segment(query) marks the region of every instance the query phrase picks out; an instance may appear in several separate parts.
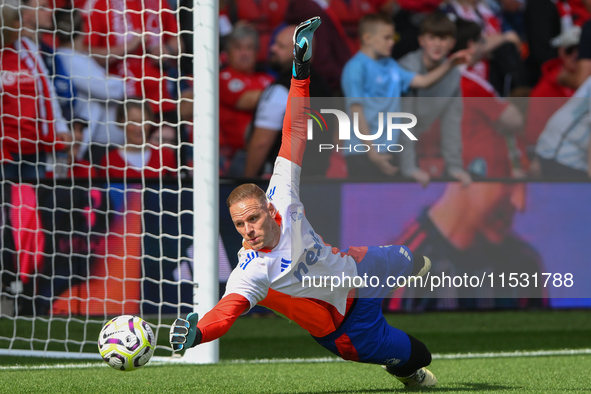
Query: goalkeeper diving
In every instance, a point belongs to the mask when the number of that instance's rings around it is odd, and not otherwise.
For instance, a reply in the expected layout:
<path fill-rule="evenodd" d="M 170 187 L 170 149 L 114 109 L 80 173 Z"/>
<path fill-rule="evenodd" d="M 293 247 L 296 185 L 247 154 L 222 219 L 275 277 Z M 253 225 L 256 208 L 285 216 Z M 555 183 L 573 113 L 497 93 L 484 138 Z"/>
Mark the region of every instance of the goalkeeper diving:
<path fill-rule="evenodd" d="M 335 288 L 325 287 L 302 286 L 303 277 L 348 276 L 377 276 L 383 279 L 390 277 L 425 275 L 432 265 L 427 257 L 412 254 L 406 246 L 394 245 L 379 247 L 352 247 L 345 251 L 340 251 L 324 243 L 307 220 L 299 195 L 301 166 L 306 140 L 306 109 L 309 105 L 310 64 L 313 34 L 320 24 L 320 18 L 316 17 L 299 24 L 294 32 L 294 58 L 291 84 L 283 125 L 281 146 L 267 192 L 253 184 L 242 184 L 228 196 L 227 203 L 235 227 L 243 238 L 243 246 L 239 253 L 239 264 L 233 271 L 228 281 L 226 292 L 216 306 L 199 320 L 197 313 L 190 313 L 186 319 L 177 319 L 170 328 L 170 340 L 173 350 L 177 351 L 217 339 L 226 333 L 237 318 L 258 304 L 273 310 L 296 323 L 311 334 L 320 345 L 346 360 L 381 365 L 391 374 L 407 386 L 434 386 L 438 381 L 426 367 L 431 363 L 431 354 L 423 343 L 402 331 L 387 324 L 382 312 L 382 300 L 395 288 L 381 287 L 354 288 L 352 282 Z"/>

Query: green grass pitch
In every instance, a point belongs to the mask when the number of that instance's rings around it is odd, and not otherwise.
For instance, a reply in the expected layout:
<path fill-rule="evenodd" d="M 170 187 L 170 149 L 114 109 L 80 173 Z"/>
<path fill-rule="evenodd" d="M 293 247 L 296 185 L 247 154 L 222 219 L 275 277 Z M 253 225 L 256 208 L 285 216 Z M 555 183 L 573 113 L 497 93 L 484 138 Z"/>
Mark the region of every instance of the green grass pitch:
<path fill-rule="evenodd" d="M 406 391 L 403 386 L 377 366 L 345 362 L 311 362 L 301 359 L 333 356 L 317 345 L 313 339 L 297 326 L 279 318 L 247 318 L 240 318 L 221 342 L 220 351 L 222 362 L 216 365 L 176 365 L 152 363 L 137 371 L 122 373 L 97 362 L 6 357 L 0 357 L 0 392 L 48 392 L 105 392 L 154 393 L 173 392 L 210 393 L 382 393 Z M 591 349 L 591 311 L 532 311 L 528 312 L 487 312 L 453 313 L 447 312 L 386 316 L 391 323 L 424 341 L 435 355 L 571 349 Z M 430 367 L 441 383 L 435 388 L 423 392 L 462 393 L 468 392 L 491 393 L 520 392 L 536 393 L 591 392 L 591 351 L 587 354 L 528 357 L 521 356 L 462 359 L 435 359 Z M 300 358 L 295 362 L 254 363 L 253 359 Z M 166 343 L 166 338 L 161 335 L 158 343 Z"/>

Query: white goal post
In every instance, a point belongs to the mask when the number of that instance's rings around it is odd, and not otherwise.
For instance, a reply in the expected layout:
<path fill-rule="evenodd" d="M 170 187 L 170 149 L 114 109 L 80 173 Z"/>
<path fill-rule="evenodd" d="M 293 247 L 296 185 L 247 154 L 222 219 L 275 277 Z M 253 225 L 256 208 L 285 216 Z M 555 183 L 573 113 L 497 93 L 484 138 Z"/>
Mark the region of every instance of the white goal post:
<path fill-rule="evenodd" d="M 0 26 L 4 38 L 13 33 L 14 44 L 4 39 L 0 54 L 13 56 L 20 64 L 13 70 L 2 69 L 1 102 L 44 107 L 32 121 L 47 125 L 59 135 L 61 119 L 73 137 L 72 149 L 61 150 L 43 141 L 38 152 L 28 155 L 5 152 L 0 167 L 0 355 L 76 359 L 100 359 L 97 347 L 98 332 L 110 318 L 127 313 L 143 317 L 152 327 L 158 340 L 154 360 L 187 363 L 215 363 L 219 361 L 218 340 L 174 355 L 168 343 L 168 331 L 173 320 L 195 310 L 201 317 L 217 303 L 219 296 L 218 257 L 219 240 L 218 105 L 218 0 L 142 0 L 142 12 L 126 9 L 125 0 L 87 0 L 86 8 L 60 15 L 33 0 L 24 0 L 16 15 L 20 21 L 37 20 L 37 26 L 22 26 L 18 29 L 1 25 L 19 1 L 3 0 Z M 132 30 L 133 17 L 147 30 L 146 18 L 152 17 L 161 32 Z M 160 92 L 155 92 L 153 75 L 137 75 L 148 66 L 161 71 Z M 94 32 L 100 18 L 112 14 L 112 32 Z M 3 123 L 0 128 L 1 139 L 20 140 L 20 130 L 9 136 L 10 123 Z M 127 54 L 102 52 L 101 44 L 113 49 L 119 41 Z M 29 120 L 2 110 L 1 123 L 12 117 L 24 125 Z M 182 53 L 183 34 L 192 36 L 193 49 Z M 27 67 L 35 82 L 20 80 L 18 71 Z M 192 76 L 181 73 L 181 58 L 192 64 Z M 25 83 L 34 84 L 36 95 L 19 94 Z M 182 12 L 192 15 L 192 28 L 179 23 Z M 174 34 L 164 26 L 167 20 L 176 20 L 178 31 Z M 76 30 L 76 13 L 90 30 Z M 13 71 L 16 79 L 15 95 L 7 88 Z M 134 126 L 138 126 L 142 142 L 133 142 Z M 60 84 L 67 84 L 71 97 L 60 93 Z M 56 3 L 80 5 L 80 0 L 63 0 Z M 155 14 L 154 5 L 160 3 L 170 4 Z M 117 4 L 106 12 L 99 8 L 104 3 Z M 192 118 L 186 115 L 187 104 L 192 105 Z M 118 171 L 110 172 L 120 161 L 124 164 Z M 42 24 L 45 17 L 51 18 L 52 26 Z M 116 18 L 127 21 L 117 28 Z M 80 52 L 82 42 L 89 52 Z M 93 10 L 102 15 L 92 19 Z M 22 18 L 27 11 L 35 17 Z M 85 73 L 87 66 L 97 73 Z"/>
<path fill-rule="evenodd" d="M 194 178 L 194 238 L 208 247 L 200 248 L 200 258 L 194 260 L 194 276 L 195 290 L 194 294 L 195 310 L 201 317 L 218 302 L 218 243 L 219 225 L 218 220 L 219 202 L 219 169 L 217 165 L 219 149 L 219 113 L 218 46 L 218 2 L 214 0 L 195 4 L 194 15 L 194 75 L 203 75 L 202 84 L 195 90 L 194 111 L 194 124 L 211 132 L 205 133 L 195 133 L 194 144 L 194 161 L 195 165 Z M 183 357 L 186 361 L 201 363 L 214 363 L 219 361 L 219 339 L 188 350 Z M 197 163 L 207 163 L 201 169 Z"/>

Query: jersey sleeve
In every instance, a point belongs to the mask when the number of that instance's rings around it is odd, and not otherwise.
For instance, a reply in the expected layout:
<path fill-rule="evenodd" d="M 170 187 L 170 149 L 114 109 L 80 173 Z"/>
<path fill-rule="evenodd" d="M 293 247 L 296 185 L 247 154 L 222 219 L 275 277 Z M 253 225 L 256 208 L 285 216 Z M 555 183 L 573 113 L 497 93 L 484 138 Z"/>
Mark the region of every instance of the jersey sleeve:
<path fill-rule="evenodd" d="M 213 309 L 203 316 L 203 318 L 198 322 L 197 326 L 201 332 L 202 337 L 200 343 L 204 343 L 212 341 L 219 338 L 225 334 L 240 315 L 249 309 L 249 301 L 241 295 L 235 294 L 229 294 L 221 299 Z"/>
<path fill-rule="evenodd" d="M 306 124 L 307 120 L 306 109 L 310 104 L 310 95 L 309 91 L 310 77 L 304 80 L 292 78 L 286 106 L 285 114 L 283 122 L 282 139 L 280 150 L 278 156 L 284 158 L 293 163 L 301 167 L 306 143 Z"/>
<path fill-rule="evenodd" d="M 301 167 L 295 165 L 284 158 L 278 157 L 276 160 L 272 176 L 267 191 L 267 198 L 272 202 L 282 215 L 287 212 L 290 205 L 301 203 L 299 190 L 300 186 Z"/>
<path fill-rule="evenodd" d="M 228 280 L 224 297 L 233 294 L 237 294 L 245 298 L 249 302 L 249 306 L 244 312 L 248 311 L 266 297 L 270 286 L 270 282 L 264 260 L 260 258 L 258 252 L 251 251 L 247 253 L 241 253 L 239 264 L 232 272 Z"/>

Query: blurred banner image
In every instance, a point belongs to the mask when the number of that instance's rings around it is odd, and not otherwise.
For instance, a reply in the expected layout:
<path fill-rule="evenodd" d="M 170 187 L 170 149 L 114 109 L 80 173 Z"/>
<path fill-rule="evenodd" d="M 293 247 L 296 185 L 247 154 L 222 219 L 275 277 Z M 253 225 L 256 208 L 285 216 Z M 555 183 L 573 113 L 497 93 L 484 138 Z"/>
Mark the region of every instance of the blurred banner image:
<path fill-rule="evenodd" d="M 591 197 L 591 185 L 587 184 L 476 182 L 464 188 L 458 183 L 436 183 L 424 189 L 419 185 L 407 184 L 347 184 L 343 186 L 342 199 L 341 245 L 369 245 L 402 244 L 417 252 L 430 256 L 433 263 L 432 275 L 440 277 L 444 273 L 450 276 L 477 276 L 485 282 L 482 286 L 477 280 L 465 286 L 443 286 L 433 289 L 400 289 L 395 296 L 407 298 L 391 300 L 392 309 L 405 308 L 510 307 L 543 306 L 590 306 L 591 291 L 586 284 L 591 270 L 586 262 L 591 249 L 587 238 L 587 231 L 591 213 L 586 207 L 586 200 Z M 508 281 L 511 273 L 519 274 L 517 285 L 513 287 Z M 548 274 L 552 274 L 545 286 L 539 279 L 547 279 Z M 564 283 L 567 273 L 573 282 Z M 461 300 L 461 298 L 483 298 L 480 300 Z M 537 286 L 533 281 L 537 275 Z"/>

